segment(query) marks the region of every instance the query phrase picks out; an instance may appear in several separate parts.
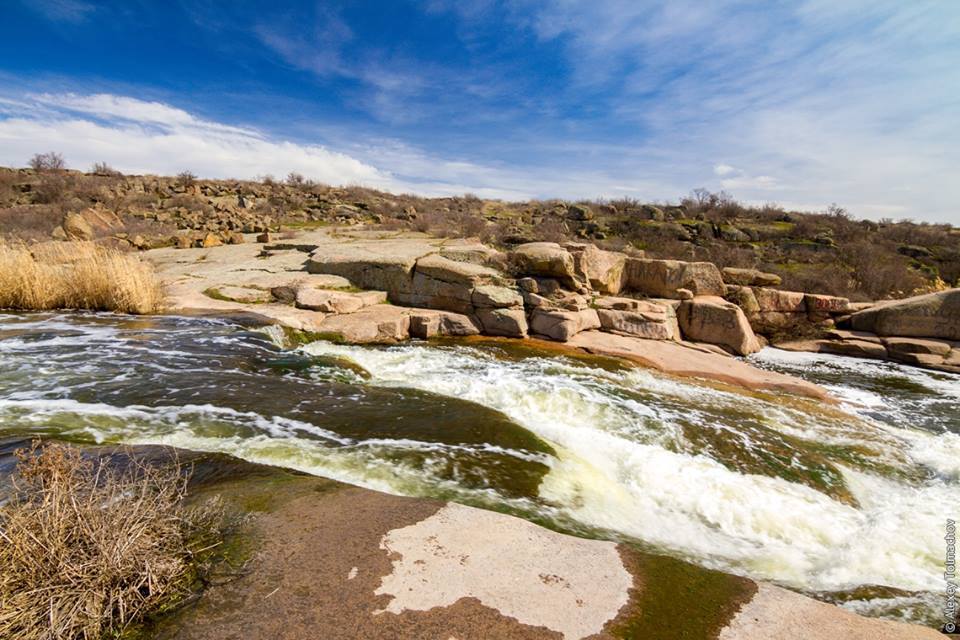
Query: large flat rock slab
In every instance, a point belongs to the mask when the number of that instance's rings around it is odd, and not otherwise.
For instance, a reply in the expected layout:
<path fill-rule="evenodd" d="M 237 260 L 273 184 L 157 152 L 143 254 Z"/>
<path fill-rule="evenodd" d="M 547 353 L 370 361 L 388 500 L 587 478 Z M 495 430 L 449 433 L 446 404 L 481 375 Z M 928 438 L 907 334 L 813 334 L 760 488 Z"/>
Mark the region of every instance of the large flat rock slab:
<path fill-rule="evenodd" d="M 246 534 L 256 547 L 245 571 L 233 580 L 217 581 L 192 605 L 164 620 L 154 636 L 162 640 L 232 640 L 239 638 L 282 640 L 429 639 L 450 640 L 611 640 L 615 638 L 719 638 L 729 640 L 848 638 L 854 640 L 883 639 L 925 640 L 941 636 L 922 627 L 865 618 L 792 592 L 607 541 L 584 539 L 552 531 L 516 517 L 441 501 L 393 496 L 332 481 L 241 464 L 226 479 L 204 487 L 202 493 L 223 495 L 227 502 L 254 511 Z"/>
<path fill-rule="evenodd" d="M 681 343 L 641 339 L 594 331 L 585 331 L 574 336 L 567 344 L 595 354 L 624 358 L 670 374 L 716 381 L 752 389 L 788 393 L 819 399 L 831 398 L 826 390 L 816 385 L 794 377 L 760 369 L 740 360 L 709 352 Z"/>
<path fill-rule="evenodd" d="M 937 338 L 952 340 L 960 340 L 960 288 L 948 290 L 881 304 L 853 314 L 849 321 L 854 330 L 866 331 L 883 336 L 895 336 Z"/>

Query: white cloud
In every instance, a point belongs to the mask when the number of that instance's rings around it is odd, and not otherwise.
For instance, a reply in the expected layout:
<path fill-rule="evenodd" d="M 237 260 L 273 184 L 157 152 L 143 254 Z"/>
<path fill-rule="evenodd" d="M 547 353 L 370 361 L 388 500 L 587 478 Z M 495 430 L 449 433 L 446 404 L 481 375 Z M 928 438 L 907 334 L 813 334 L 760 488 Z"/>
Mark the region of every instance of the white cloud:
<path fill-rule="evenodd" d="M 714 165 L 714 174 L 718 176 L 725 176 L 736 172 L 736 168 L 726 164 L 721 164 Z"/>
<path fill-rule="evenodd" d="M 353 132 L 341 132 L 337 150 L 321 145 L 277 139 L 257 129 L 230 125 L 198 117 L 188 111 L 164 103 L 111 94 L 75 94 L 33 93 L 20 98 L 0 97 L 0 166 L 23 166 L 34 153 L 54 150 L 64 154 L 69 167 L 86 169 L 101 160 L 127 173 L 175 174 L 186 169 L 208 178 L 252 178 L 268 174 L 281 177 L 293 171 L 328 184 L 357 184 L 391 191 L 443 197 L 471 192 L 481 197 L 522 200 L 539 197 L 587 198 L 629 192 L 652 198 L 659 192 L 684 193 L 667 178 L 632 175 L 613 177 L 602 168 L 560 168 L 553 166 L 529 166 L 521 168 L 506 164 L 484 164 L 465 159 L 445 157 L 395 139 L 364 139 Z M 609 148 L 580 147 L 558 142 L 558 155 L 578 154 L 602 156 L 612 154 Z M 616 152 L 630 153 L 627 147 Z"/>
<path fill-rule="evenodd" d="M 387 188 L 395 185 L 391 175 L 357 159 L 321 146 L 271 139 L 253 129 L 235 127 L 200 119 L 183 110 L 160 103 L 113 95 L 39 94 L 20 101 L 5 100 L 0 111 L 4 116 L 0 121 L 0 164 L 22 166 L 35 153 L 52 149 L 63 153 L 72 167 L 85 168 L 100 160 L 128 172 L 172 174 L 188 169 L 202 176 L 250 178 L 266 174 L 282 176 L 293 170 L 331 184 L 358 183 Z"/>

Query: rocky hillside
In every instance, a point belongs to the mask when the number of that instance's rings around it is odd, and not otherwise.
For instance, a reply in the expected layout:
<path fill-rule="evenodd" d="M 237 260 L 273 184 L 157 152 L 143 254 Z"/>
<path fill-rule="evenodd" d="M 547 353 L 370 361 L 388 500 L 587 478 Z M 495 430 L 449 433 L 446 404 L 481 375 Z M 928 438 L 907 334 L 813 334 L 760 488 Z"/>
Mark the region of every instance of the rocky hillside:
<path fill-rule="evenodd" d="M 747 207 L 724 195 L 699 190 L 677 203 L 645 203 L 630 199 L 596 202 L 535 201 L 514 203 L 479 199 L 470 195 L 452 198 L 424 198 L 386 193 L 357 187 L 335 188 L 292 175 L 281 182 L 268 177 L 260 181 L 198 180 L 187 172 L 176 177 L 124 176 L 101 166 L 99 173 L 0 169 L 0 234 L 9 239 L 35 241 L 53 238 L 96 238 L 133 248 L 209 245 L 242 241 L 240 233 L 280 232 L 331 224 L 379 224 L 388 228 L 409 229 L 447 237 L 475 236 L 502 248 L 534 241 L 589 241 L 602 248 L 654 257 L 713 262 L 720 267 L 752 268 L 778 275 L 786 289 L 820 292 L 860 300 L 896 298 L 942 289 L 960 283 L 960 229 L 951 226 L 909 222 L 854 220 L 837 206 L 821 214 L 792 213 L 775 206 Z"/>

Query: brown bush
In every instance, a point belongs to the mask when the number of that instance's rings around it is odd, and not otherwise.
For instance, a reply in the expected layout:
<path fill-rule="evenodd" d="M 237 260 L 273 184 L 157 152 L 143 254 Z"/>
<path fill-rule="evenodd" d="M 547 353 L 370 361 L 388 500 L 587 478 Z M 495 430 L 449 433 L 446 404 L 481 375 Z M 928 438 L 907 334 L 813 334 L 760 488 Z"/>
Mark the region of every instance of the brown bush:
<path fill-rule="evenodd" d="M 103 176 L 114 177 L 123 175 L 118 171 L 105 162 L 96 162 L 91 168 L 90 173 L 99 176 Z"/>
<path fill-rule="evenodd" d="M 31 246 L 0 243 L 0 308 L 24 310 L 43 310 L 68 308 L 124 312 L 142 314 L 158 312 L 163 302 L 162 286 L 151 265 L 142 261 L 136 256 L 84 242 L 53 242 Z"/>
<path fill-rule="evenodd" d="M 59 226 L 63 218 L 62 207 L 55 205 L 21 205 L 0 210 L 0 229 L 6 235 L 8 239 L 24 241 L 36 241 L 49 240 L 54 229 Z"/>
<path fill-rule="evenodd" d="M 108 636 L 114 637 L 145 617 L 171 605 L 191 591 L 212 555 L 208 551 L 222 541 L 226 525 L 223 506 L 217 499 L 189 509 L 184 504 L 188 476 L 177 463 L 163 467 L 135 463 L 120 471 L 100 461 L 85 460 L 75 447 L 52 444 L 40 448 L 36 442 L 31 449 L 18 452 L 19 463 L 9 501 L 0 507 L 0 637 L 24 640 L 77 639 L 92 640 Z"/>
<path fill-rule="evenodd" d="M 19 193 L 15 187 L 17 181 L 17 174 L 11 171 L 5 171 L 0 168 L 0 205 L 11 203 Z"/>
<path fill-rule="evenodd" d="M 71 188 L 71 180 L 66 176 L 54 173 L 45 173 L 41 175 L 40 180 L 32 187 L 33 197 L 33 202 L 39 204 L 53 204 L 63 202 L 67 196 Z"/>
<path fill-rule="evenodd" d="M 889 298 L 899 298 L 909 296 L 924 289 L 930 283 L 922 274 L 911 268 L 909 259 L 894 253 L 881 260 L 877 260 L 877 246 L 871 242 L 863 241 L 848 245 L 844 249 L 845 260 L 852 266 L 855 280 L 855 290 L 862 293 L 870 300 L 879 300 Z"/>
<path fill-rule="evenodd" d="M 29 161 L 29 166 L 36 171 L 51 171 L 62 170 L 66 168 L 66 164 L 63 155 L 58 152 L 36 153 Z"/>

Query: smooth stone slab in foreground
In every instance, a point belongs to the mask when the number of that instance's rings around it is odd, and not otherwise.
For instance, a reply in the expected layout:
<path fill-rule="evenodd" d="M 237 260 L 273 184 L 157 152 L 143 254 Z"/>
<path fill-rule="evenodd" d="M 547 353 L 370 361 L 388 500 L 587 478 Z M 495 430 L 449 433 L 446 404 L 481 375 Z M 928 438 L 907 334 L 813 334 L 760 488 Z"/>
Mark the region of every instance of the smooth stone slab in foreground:
<path fill-rule="evenodd" d="M 561 534 L 512 516 L 435 500 L 394 496 L 315 477 L 299 476 L 277 469 L 234 463 L 233 479 L 202 489 L 255 513 L 248 536 L 257 545 L 246 570 L 238 578 L 212 585 L 194 605 L 165 619 L 155 635 L 162 640 L 232 640 L 238 638 L 281 640 L 427 639 L 488 640 L 611 640 L 615 638 L 696 638 L 730 640 L 878 640 L 931 640 L 943 636 L 931 629 L 864 617 L 780 588 L 639 551 L 625 545 Z"/>

